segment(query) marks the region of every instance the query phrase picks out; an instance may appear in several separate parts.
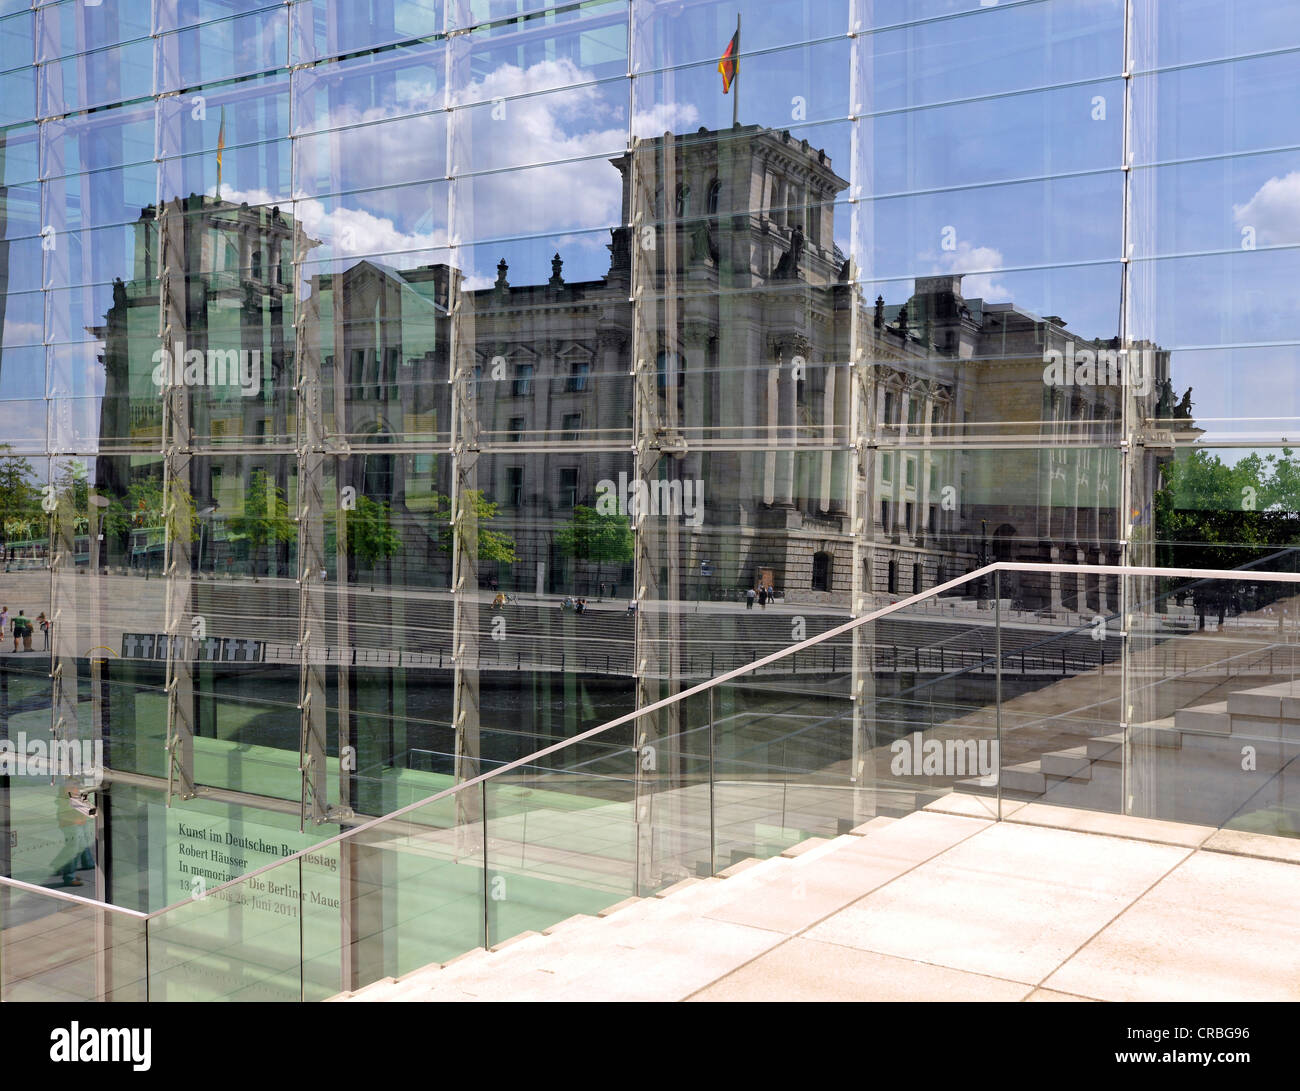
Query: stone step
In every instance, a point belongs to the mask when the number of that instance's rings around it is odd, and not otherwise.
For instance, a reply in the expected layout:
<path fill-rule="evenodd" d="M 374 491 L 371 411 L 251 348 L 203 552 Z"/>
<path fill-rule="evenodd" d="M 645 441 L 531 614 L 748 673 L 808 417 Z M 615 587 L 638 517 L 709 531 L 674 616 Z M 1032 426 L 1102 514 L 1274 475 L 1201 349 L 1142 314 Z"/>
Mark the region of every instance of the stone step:
<path fill-rule="evenodd" d="M 849 831 L 852 836 L 865 836 L 876 830 L 882 829 L 898 821 L 898 818 L 884 815 L 880 815 L 865 822 Z"/>
<path fill-rule="evenodd" d="M 1002 767 L 1000 778 L 1001 786 L 1006 790 L 1036 794 L 1040 794 L 1046 790 L 1046 779 L 1038 761 L 1033 761 Z"/>
<path fill-rule="evenodd" d="M 1175 726 L 1177 730 L 1204 734 L 1227 735 L 1231 733 L 1231 721 L 1226 700 L 1192 708 L 1179 709 L 1175 713 Z"/>
<path fill-rule="evenodd" d="M 1093 763 L 1104 761 L 1118 763 L 1122 761 L 1124 738 L 1122 733 L 1118 732 L 1106 735 L 1090 738 L 1086 745 L 1086 754 Z"/>
<path fill-rule="evenodd" d="M 1086 745 L 1065 750 L 1044 753 L 1040 759 L 1040 767 L 1043 773 L 1049 776 L 1087 780 L 1091 779 L 1092 761 L 1088 758 Z"/>
<path fill-rule="evenodd" d="M 382 999 L 395 985 L 396 979 L 390 976 L 378 980 L 350 993 L 346 993 L 331 999 L 339 999 L 362 1002 L 370 1002 Z"/>
<path fill-rule="evenodd" d="M 1229 694 L 1226 704 L 1228 712 L 1233 716 L 1258 717 L 1274 721 L 1284 718 L 1300 718 L 1295 715 L 1300 699 L 1296 686 L 1290 681 Z"/>
<path fill-rule="evenodd" d="M 1134 746 L 1176 750 L 1182 748 L 1183 734 L 1175 727 L 1175 720 L 1173 716 L 1144 724 L 1135 724 L 1132 728 L 1132 737 Z"/>

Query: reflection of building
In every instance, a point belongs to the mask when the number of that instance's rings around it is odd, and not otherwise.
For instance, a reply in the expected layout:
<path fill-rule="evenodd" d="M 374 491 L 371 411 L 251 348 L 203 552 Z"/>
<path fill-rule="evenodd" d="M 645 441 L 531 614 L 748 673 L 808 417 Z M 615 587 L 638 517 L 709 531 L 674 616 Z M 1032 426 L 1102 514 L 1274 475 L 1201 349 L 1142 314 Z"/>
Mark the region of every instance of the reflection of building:
<path fill-rule="evenodd" d="M 659 561 L 692 579 L 668 585 L 670 598 L 727 593 L 762 582 L 784 589 L 789 600 L 846 604 L 858 563 L 867 592 L 911 594 L 992 560 L 1115 562 L 1123 502 L 1118 447 L 1127 388 L 1119 382 L 1051 386 L 1043 364 L 1051 350 L 1115 357 L 1119 342 L 1089 340 L 1066 330 L 1065 320 L 962 295 L 962 275 L 921 277 L 908 300 L 868 300 L 849 284 L 851 267 L 835 244 L 836 198 L 847 188 L 824 153 L 786 134 L 753 126 L 645 140 L 613 164 L 623 175 L 623 226 L 611 231 L 609 272 L 596 280 L 568 281 L 558 253 L 546 280 L 514 285 L 504 258 L 493 286 L 460 291 L 460 272 L 442 264 L 400 269 L 367 259 L 312 277 L 298 320 L 297 349 L 318 357 L 322 419 L 340 457 L 331 487 L 386 503 L 400 538 L 401 583 L 447 585 L 452 561 L 449 546 L 452 309 L 474 354 L 472 409 L 477 486 L 497 509 L 491 525 L 512 540 L 514 565 L 481 564 L 479 581 L 554 591 L 593 591 L 598 578 L 631 579 L 631 556 L 604 568 L 563 554 L 558 533 L 578 505 L 595 506 L 600 483 L 634 475 L 633 437 L 664 453 L 669 480 L 704 482 L 703 516 L 681 526 Z M 296 495 L 294 458 L 259 455 L 258 440 L 292 449 L 298 429 L 286 360 L 294 345 L 290 260 L 318 246 L 281 213 L 192 197 L 166 209 L 183 222 L 186 345 L 260 350 L 268 366 L 259 394 L 191 390 L 191 431 L 215 451 L 190 467 L 194 504 L 222 518 L 240 511 L 253 470 L 264 468 L 287 498 Z M 157 223 L 140 222 L 133 282 L 118 285 L 105 327 L 104 437 L 159 435 L 161 416 L 149 375 L 157 328 L 157 291 L 134 292 L 158 274 Z M 1107 606 L 1107 588 L 1062 586 L 1010 590 L 1027 607 Z M 871 385 L 869 421 L 851 421 L 855 347 Z M 99 488 L 124 493 L 128 462 L 101 457 Z M 1153 404 L 1167 385 L 1167 354 L 1152 352 L 1156 375 L 1138 394 Z M 635 281 L 654 291 L 639 320 L 628 290 Z M 862 444 L 864 481 L 850 481 L 854 444 Z M 854 545 L 854 489 L 865 543 Z M 659 180 L 653 193 L 637 191 L 642 176 Z"/>

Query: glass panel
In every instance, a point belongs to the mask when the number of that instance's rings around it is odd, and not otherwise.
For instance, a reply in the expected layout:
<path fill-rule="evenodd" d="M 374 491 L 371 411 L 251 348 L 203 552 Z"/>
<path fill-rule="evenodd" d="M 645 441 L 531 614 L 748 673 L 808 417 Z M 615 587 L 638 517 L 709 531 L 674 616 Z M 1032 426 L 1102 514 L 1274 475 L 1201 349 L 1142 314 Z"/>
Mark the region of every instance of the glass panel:
<path fill-rule="evenodd" d="M 1294 584 L 1244 576 L 1235 579 L 1127 578 L 1132 598 L 1129 701 L 1135 712 L 1126 758 L 1130 768 L 1131 813 L 1165 820 L 1196 823 L 1282 837 L 1300 837 L 1300 797 L 1292 768 L 1300 751 L 1300 706 L 1297 702 L 1297 620 L 1300 616 Z M 1281 563 L 1294 571 L 1294 555 L 1290 550 Z"/>
<path fill-rule="evenodd" d="M 304 901 L 310 898 L 303 885 L 303 863 L 297 856 L 237 883 L 209 889 L 198 875 L 191 898 L 148 920 L 150 1002 L 201 1001 L 298 1001 L 303 999 Z M 320 933 L 313 927 L 313 939 Z"/>
<path fill-rule="evenodd" d="M 340 874 L 347 877 L 347 929 L 343 932 L 351 978 L 345 978 L 345 987 L 356 988 L 386 976 L 398 976 L 435 963 L 443 963 L 484 944 L 487 890 L 484 863 L 483 799 L 481 789 L 476 788 L 417 808 L 359 832 L 339 845 Z"/>
<path fill-rule="evenodd" d="M 591 915 L 634 894 L 637 832 L 634 807 L 633 752 L 628 748 L 611 749 L 612 740 L 602 739 L 597 745 L 571 747 L 538 764 L 518 767 L 485 782 L 488 870 L 487 877 L 489 946 L 525 931 L 540 931 L 575 914 Z"/>
<path fill-rule="evenodd" d="M 147 1000 L 145 922 L 139 918 L 89 904 L 58 898 L 0 882 L 0 1000 L 7 1002 L 78 1002 L 111 1001 L 140 1003 Z"/>

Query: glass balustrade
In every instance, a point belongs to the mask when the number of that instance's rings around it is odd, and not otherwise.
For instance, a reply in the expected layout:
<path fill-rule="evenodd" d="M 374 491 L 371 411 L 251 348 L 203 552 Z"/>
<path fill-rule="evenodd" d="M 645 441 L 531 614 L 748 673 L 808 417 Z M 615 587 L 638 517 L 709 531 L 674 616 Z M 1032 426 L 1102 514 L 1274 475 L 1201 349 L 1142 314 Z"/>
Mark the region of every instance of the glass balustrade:
<path fill-rule="evenodd" d="M 16 879 L 0 878 L 4 999 L 317 1000 L 424 967 L 699 877 L 712 876 L 746 858 L 775 855 L 811 837 L 834 838 L 874 818 L 952 806 L 997 818 L 1028 804 L 1137 815 L 1281 837 L 1300 837 L 1300 788 L 1291 767 L 1300 751 L 1300 578 L 1289 552 L 1275 563 L 1230 571 L 998 563 L 840 624 L 787 611 L 789 642 L 774 644 L 767 626 L 760 657 L 730 668 L 727 648 L 704 681 L 685 688 L 677 670 L 643 684 L 640 708 L 515 760 L 501 760 L 518 741 L 508 727 L 483 737 L 493 756 L 458 753 L 451 731 L 407 755 L 407 782 L 351 770 L 356 797 L 404 804 L 380 818 L 355 813 L 336 835 L 313 845 L 287 813 L 281 826 L 238 827 L 200 799 L 168 819 L 248 850 L 224 872 L 193 868 L 189 887 L 140 898 L 150 912 L 114 907 Z M 56 848 L 63 830 L 46 775 L 11 777 L 10 811 L 30 816 L 29 833 Z M 284 857 L 235 875 L 259 851 Z"/>

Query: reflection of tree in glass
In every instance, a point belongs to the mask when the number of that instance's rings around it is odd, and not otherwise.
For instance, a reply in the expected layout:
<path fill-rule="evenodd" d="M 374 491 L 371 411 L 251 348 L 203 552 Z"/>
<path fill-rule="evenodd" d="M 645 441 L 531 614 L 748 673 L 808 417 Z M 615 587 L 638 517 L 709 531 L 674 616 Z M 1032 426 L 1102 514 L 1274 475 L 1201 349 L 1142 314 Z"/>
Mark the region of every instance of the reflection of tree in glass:
<path fill-rule="evenodd" d="M 513 537 L 486 529 L 484 524 L 496 518 L 499 505 L 486 499 L 482 490 L 468 490 L 460 496 L 462 515 L 467 516 L 472 513 L 477 529 L 477 559 L 510 564 L 516 562 L 515 543 Z M 451 498 L 441 494 L 434 494 L 432 516 L 441 523 L 452 522 Z M 466 518 L 457 518 L 455 522 L 459 533 L 465 533 Z M 439 548 L 444 551 L 450 550 L 450 538 L 440 538 Z"/>
<path fill-rule="evenodd" d="M 169 534 L 175 538 L 181 527 L 180 515 L 189 507 L 189 536 L 191 541 L 198 540 L 200 527 L 196 512 L 196 505 L 188 489 L 178 479 L 172 482 L 174 503 L 172 520 L 167 520 L 163 484 L 160 477 L 152 475 L 133 480 L 124 497 L 113 497 L 106 508 L 103 525 L 105 534 L 114 537 L 124 546 L 132 533 L 166 527 Z"/>
<path fill-rule="evenodd" d="M 390 506 L 386 503 L 374 501 L 363 496 L 357 499 L 355 508 L 346 514 L 346 550 L 355 562 L 370 568 L 372 575 L 372 591 L 375 570 L 378 564 L 399 553 L 402 547 L 401 535 L 392 527 Z"/>
<path fill-rule="evenodd" d="M 30 461 L 20 456 L 6 455 L 0 458 L 0 529 L 6 542 L 31 539 L 38 533 L 44 534 L 45 517 L 41 509 L 41 493 L 35 482 L 35 471 Z M 12 451 L 12 445 L 2 444 L 0 451 Z"/>
<path fill-rule="evenodd" d="M 249 561 L 255 579 L 258 574 L 258 563 L 266 547 L 289 542 L 296 538 L 297 530 L 284 493 L 265 470 L 257 469 L 252 472 L 245 494 L 242 513 L 226 520 L 231 534 L 246 538 L 249 545 Z"/>
<path fill-rule="evenodd" d="M 603 514 L 590 507 L 578 505 L 573 508 L 573 518 L 557 530 L 556 539 L 557 545 L 562 554 L 573 559 L 593 563 L 596 567 L 596 580 L 600 581 L 602 564 L 625 564 L 633 559 L 633 543 L 628 517 L 615 513 Z"/>
<path fill-rule="evenodd" d="M 1285 448 L 1278 454 L 1251 453 L 1230 466 L 1208 450 L 1195 450 L 1163 466 L 1163 486 L 1155 495 L 1157 562 L 1164 567 L 1233 569 L 1246 565 L 1300 544 L 1300 468 L 1291 449 Z M 1253 585 L 1208 580 L 1193 587 L 1192 598 L 1202 628 L 1206 613 L 1216 613 L 1221 623 L 1227 613 L 1256 608 L 1289 594 L 1285 585 L 1264 583 Z M 1283 562 L 1287 571 L 1295 568 L 1294 553 Z M 1267 564 L 1261 570 L 1277 570 L 1277 565 Z"/>
<path fill-rule="evenodd" d="M 82 461 L 67 462 L 59 472 L 54 482 L 56 498 L 60 509 L 65 510 L 65 505 L 72 509 L 72 526 L 75 534 L 82 534 L 88 532 L 89 520 L 89 477 L 87 468 Z"/>

